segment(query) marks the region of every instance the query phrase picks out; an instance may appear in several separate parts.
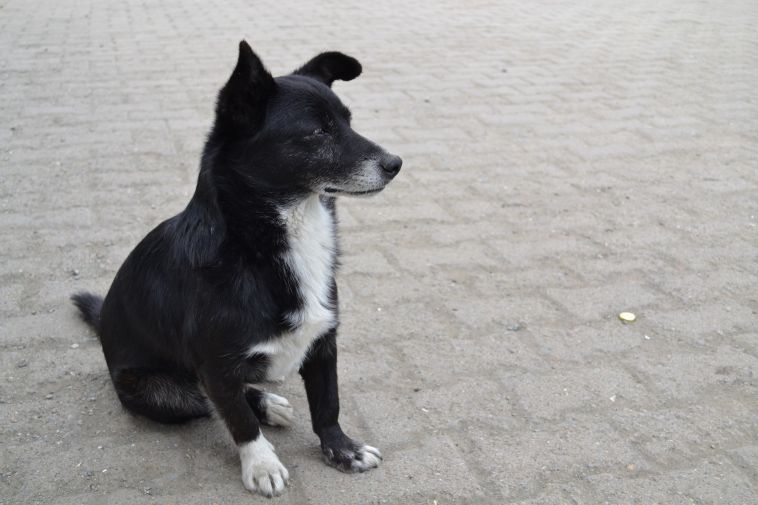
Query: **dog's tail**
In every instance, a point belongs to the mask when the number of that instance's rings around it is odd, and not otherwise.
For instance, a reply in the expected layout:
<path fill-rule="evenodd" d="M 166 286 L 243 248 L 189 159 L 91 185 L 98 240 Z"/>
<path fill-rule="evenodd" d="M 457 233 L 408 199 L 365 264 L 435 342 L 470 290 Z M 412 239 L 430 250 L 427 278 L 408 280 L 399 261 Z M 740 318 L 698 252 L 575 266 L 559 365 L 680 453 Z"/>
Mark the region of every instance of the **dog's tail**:
<path fill-rule="evenodd" d="M 86 292 L 80 292 L 71 296 L 71 299 L 76 307 L 80 310 L 80 314 L 83 320 L 93 328 L 99 337 L 100 331 L 100 315 L 103 303 L 103 299 L 101 296 Z"/>

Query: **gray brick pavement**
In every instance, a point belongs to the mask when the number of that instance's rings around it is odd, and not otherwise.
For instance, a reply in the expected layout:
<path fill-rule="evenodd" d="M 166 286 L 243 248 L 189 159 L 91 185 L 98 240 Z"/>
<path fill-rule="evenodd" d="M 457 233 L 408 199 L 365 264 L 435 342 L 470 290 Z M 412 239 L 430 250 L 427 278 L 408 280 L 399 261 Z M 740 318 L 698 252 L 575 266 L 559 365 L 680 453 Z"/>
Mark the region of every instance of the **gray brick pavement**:
<path fill-rule="evenodd" d="M 65 297 L 78 288 L 105 290 L 126 254 L 151 227 L 182 208 L 192 192 L 199 154 L 211 117 L 214 94 L 230 72 L 238 39 L 247 38 L 275 73 L 287 72 L 321 49 L 340 49 L 361 59 L 366 72 L 357 81 L 335 85 L 354 113 L 356 127 L 404 156 L 404 170 L 391 189 L 373 200 L 342 201 L 343 240 L 341 365 L 344 426 L 384 450 L 384 466 L 364 475 L 341 475 L 320 462 L 301 387 L 295 380 L 280 388 L 299 412 L 294 429 L 268 432 L 294 479 L 281 503 L 342 504 L 377 503 L 660 504 L 737 505 L 758 503 L 758 266 L 758 35 L 758 4 L 750 1 L 420 2 L 159 1 L 0 1 L 0 346 L 0 504 L 199 504 L 263 502 L 243 491 L 233 446 L 216 420 L 168 428 L 128 416 L 115 399 L 98 344 L 78 320 Z M 639 322 L 624 327 L 614 316 L 621 310 L 635 310 Z"/>

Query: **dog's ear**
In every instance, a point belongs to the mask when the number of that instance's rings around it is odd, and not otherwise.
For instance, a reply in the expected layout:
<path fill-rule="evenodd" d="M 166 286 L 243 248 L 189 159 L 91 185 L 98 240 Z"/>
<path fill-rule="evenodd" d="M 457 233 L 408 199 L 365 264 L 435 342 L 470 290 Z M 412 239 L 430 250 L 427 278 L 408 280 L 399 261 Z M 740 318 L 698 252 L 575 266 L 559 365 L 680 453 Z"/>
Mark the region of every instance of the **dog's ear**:
<path fill-rule="evenodd" d="M 260 124 L 263 118 L 267 101 L 275 91 L 276 86 L 273 78 L 246 41 L 242 40 L 239 45 L 239 54 L 236 66 L 228 81 L 219 93 L 216 110 L 217 118 L 241 128 L 254 128 Z"/>
<path fill-rule="evenodd" d="M 359 76 L 362 71 L 362 66 L 356 59 L 339 52 L 324 52 L 315 57 L 293 73 L 297 75 L 303 75 L 311 77 L 331 86 L 334 80 L 340 80 L 349 81 Z"/>

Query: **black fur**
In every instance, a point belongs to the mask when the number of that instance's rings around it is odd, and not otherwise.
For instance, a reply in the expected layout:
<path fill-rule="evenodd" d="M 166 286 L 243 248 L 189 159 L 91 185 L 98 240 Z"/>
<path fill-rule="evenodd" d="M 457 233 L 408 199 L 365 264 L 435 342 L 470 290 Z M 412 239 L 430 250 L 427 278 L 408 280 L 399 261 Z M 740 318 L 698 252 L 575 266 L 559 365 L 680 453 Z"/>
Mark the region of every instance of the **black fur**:
<path fill-rule="evenodd" d="M 359 76 L 362 71 L 362 66 L 356 59 L 338 52 L 324 52 L 315 57 L 299 69 L 295 71 L 295 74 L 310 76 L 319 80 L 330 86 L 331 86 L 334 80 L 342 80 L 349 81 Z"/>
<path fill-rule="evenodd" d="M 210 414 L 210 400 L 239 445 L 258 438 L 260 422 L 267 422 L 259 391 L 245 385 L 265 380 L 270 356 L 248 353 L 253 345 L 281 338 L 298 326 L 287 315 L 299 312 L 304 303 L 297 276 L 285 259 L 290 249 L 287 224 L 282 220 L 281 209 L 315 197 L 335 220 L 335 195 L 379 192 L 398 172 L 401 161 L 351 129 L 349 111 L 328 87 L 334 79 L 352 79 L 362 71 L 359 62 L 339 53 L 322 53 L 293 74 L 274 79 L 243 40 L 235 70 L 217 97 L 216 119 L 203 152 L 196 190 L 185 210 L 155 227 L 131 252 L 119 270 L 105 299 L 82 292 L 71 297 L 85 320 L 97 330 L 117 395 L 128 410 L 161 422 L 179 422 Z M 307 391 L 314 432 L 319 435 L 325 457 L 334 465 L 349 471 L 348 448 L 356 444 L 340 430 L 336 365 L 336 324 L 313 343 L 300 369 Z M 333 251 L 329 306 L 333 306 L 336 320 L 337 292 L 333 277 L 337 252 Z"/>
<path fill-rule="evenodd" d="M 99 335 L 100 327 L 100 315 L 103 303 L 103 297 L 84 292 L 80 292 L 71 296 L 71 300 L 80 311 L 81 318 L 94 329 Z"/>

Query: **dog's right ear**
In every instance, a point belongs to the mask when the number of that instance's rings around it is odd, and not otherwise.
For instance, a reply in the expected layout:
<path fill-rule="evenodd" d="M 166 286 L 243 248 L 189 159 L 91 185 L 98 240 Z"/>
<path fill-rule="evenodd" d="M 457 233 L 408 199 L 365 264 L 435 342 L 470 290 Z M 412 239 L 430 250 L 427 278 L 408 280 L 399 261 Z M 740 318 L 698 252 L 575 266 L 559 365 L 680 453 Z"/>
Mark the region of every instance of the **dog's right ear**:
<path fill-rule="evenodd" d="M 318 80 L 330 87 L 335 80 L 349 81 L 354 79 L 362 73 L 362 66 L 356 59 L 352 57 L 339 52 L 324 52 L 313 58 L 293 73 L 297 75 L 304 75 Z"/>
<path fill-rule="evenodd" d="M 261 124 L 265 110 L 267 101 L 275 91 L 275 81 L 246 41 L 242 40 L 239 45 L 239 54 L 236 66 L 228 81 L 219 93 L 216 110 L 217 118 L 237 128 L 253 129 Z"/>

